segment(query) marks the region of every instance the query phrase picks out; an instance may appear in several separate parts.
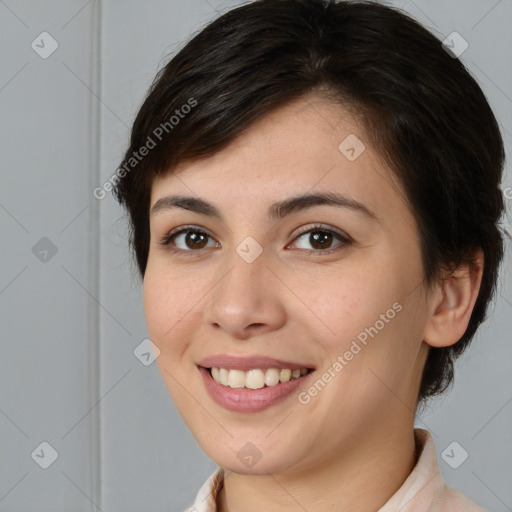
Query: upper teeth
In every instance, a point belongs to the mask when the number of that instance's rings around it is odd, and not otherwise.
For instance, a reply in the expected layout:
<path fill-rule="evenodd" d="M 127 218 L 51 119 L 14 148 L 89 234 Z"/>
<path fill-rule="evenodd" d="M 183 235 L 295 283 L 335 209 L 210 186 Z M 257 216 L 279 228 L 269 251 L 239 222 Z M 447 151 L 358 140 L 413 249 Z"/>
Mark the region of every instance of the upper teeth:
<path fill-rule="evenodd" d="M 211 374 L 213 378 L 217 383 L 234 388 L 240 388 L 259 389 L 265 386 L 274 386 L 281 383 L 290 381 L 308 373 L 308 369 L 281 369 L 271 368 L 266 370 L 260 369 L 252 369 L 246 372 L 241 370 L 218 368 L 211 368 Z"/>

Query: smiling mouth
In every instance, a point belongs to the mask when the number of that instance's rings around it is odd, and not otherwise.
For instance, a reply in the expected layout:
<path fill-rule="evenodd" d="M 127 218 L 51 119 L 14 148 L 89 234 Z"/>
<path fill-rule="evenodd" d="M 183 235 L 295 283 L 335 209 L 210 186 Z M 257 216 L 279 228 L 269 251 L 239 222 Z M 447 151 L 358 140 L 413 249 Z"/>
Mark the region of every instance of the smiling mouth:
<path fill-rule="evenodd" d="M 261 389 L 265 387 L 274 387 L 280 384 L 299 379 L 314 371 L 312 368 L 268 368 L 264 369 L 256 368 L 246 371 L 235 369 L 230 369 L 213 367 L 206 369 L 216 383 L 229 388 L 246 389 Z"/>

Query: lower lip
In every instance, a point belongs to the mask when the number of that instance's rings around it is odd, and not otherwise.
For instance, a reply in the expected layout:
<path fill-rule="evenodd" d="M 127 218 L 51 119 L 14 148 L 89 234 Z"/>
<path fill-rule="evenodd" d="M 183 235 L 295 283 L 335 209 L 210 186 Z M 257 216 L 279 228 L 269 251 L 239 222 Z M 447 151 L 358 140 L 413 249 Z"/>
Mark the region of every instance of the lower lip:
<path fill-rule="evenodd" d="M 221 406 L 231 411 L 244 412 L 257 412 L 263 410 L 276 404 L 297 390 L 298 387 L 304 384 L 306 380 L 313 372 L 311 372 L 299 378 L 272 386 L 262 388 L 253 390 L 245 388 L 231 388 L 217 383 L 206 368 L 198 367 L 203 377 L 206 389 L 214 401 Z"/>

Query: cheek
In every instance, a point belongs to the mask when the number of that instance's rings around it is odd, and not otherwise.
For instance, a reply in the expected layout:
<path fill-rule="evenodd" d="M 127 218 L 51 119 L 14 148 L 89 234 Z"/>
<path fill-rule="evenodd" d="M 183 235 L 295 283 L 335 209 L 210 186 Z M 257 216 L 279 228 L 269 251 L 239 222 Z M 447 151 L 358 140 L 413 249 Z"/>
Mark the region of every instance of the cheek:
<path fill-rule="evenodd" d="M 174 305 L 170 303 L 169 296 L 167 292 L 167 287 L 162 280 L 157 280 L 152 272 L 146 271 L 143 287 L 144 310 L 147 325 L 150 337 L 156 341 L 160 341 L 163 333 L 172 326 Z"/>
<path fill-rule="evenodd" d="M 197 294 L 190 282 L 185 283 L 181 280 L 168 275 L 162 269 L 148 268 L 144 279 L 143 288 L 144 309 L 149 335 L 162 349 L 171 346 L 175 346 L 174 340 L 185 339 L 178 334 L 185 326 L 184 318 L 188 319 L 193 312 L 193 308 L 197 301 Z"/>
<path fill-rule="evenodd" d="M 409 283 L 414 281 L 416 274 L 416 267 L 386 263 L 382 265 L 374 261 L 371 265 L 359 268 L 346 269 L 338 274 L 331 272 L 328 279 L 316 279 L 317 286 L 313 287 L 313 281 L 303 281 L 299 292 L 314 314 L 307 317 L 312 319 L 308 327 L 319 325 L 317 340 L 329 356 L 328 364 L 332 364 L 339 356 L 343 358 L 343 374 L 349 374 L 356 380 L 368 377 L 370 368 L 378 374 L 388 375 L 392 382 L 400 378 L 400 371 L 404 377 L 416 357 L 421 340 L 421 327 L 423 320 L 424 308 L 419 301 L 420 288 L 412 295 Z"/>
<path fill-rule="evenodd" d="M 143 287 L 144 310 L 149 337 L 160 350 L 156 363 L 169 393 L 178 409 L 183 414 L 191 406 L 189 394 L 183 391 L 189 375 L 194 368 L 191 362 L 185 358 L 190 341 L 193 337 L 193 331 L 201 311 L 201 305 L 194 287 L 190 285 L 189 280 L 185 283 L 183 278 L 171 275 L 162 268 L 153 264 L 146 270 Z"/>
<path fill-rule="evenodd" d="M 386 279 L 381 278 L 382 274 L 374 269 L 360 269 L 336 273 L 331 271 L 325 278 L 316 280 L 316 286 L 309 280 L 303 282 L 297 294 L 304 298 L 304 303 L 309 306 L 311 313 L 310 317 L 314 318 L 325 334 L 323 338 L 323 344 L 329 347 L 329 352 L 341 353 L 348 349 L 352 341 L 358 338 L 363 341 L 368 330 L 376 323 L 378 331 L 384 331 L 384 327 L 393 320 L 397 313 L 392 305 L 400 299 L 400 288 L 399 281 L 388 272 Z M 381 314 L 387 322 L 381 321 Z"/>

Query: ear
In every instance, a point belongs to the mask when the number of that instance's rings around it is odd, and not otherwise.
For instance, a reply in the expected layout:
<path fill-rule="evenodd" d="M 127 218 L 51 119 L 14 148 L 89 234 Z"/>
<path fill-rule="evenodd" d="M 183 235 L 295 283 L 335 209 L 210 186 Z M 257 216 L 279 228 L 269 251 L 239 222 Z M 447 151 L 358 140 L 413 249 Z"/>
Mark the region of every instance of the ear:
<path fill-rule="evenodd" d="M 429 300 L 430 308 L 429 317 L 425 328 L 423 340 L 432 347 L 441 347 L 453 345 L 463 336 L 467 328 L 480 288 L 482 278 L 484 263 L 483 251 L 479 248 L 474 251 L 472 263 L 462 265 L 454 271 L 445 273 L 441 281 L 432 292 Z"/>

